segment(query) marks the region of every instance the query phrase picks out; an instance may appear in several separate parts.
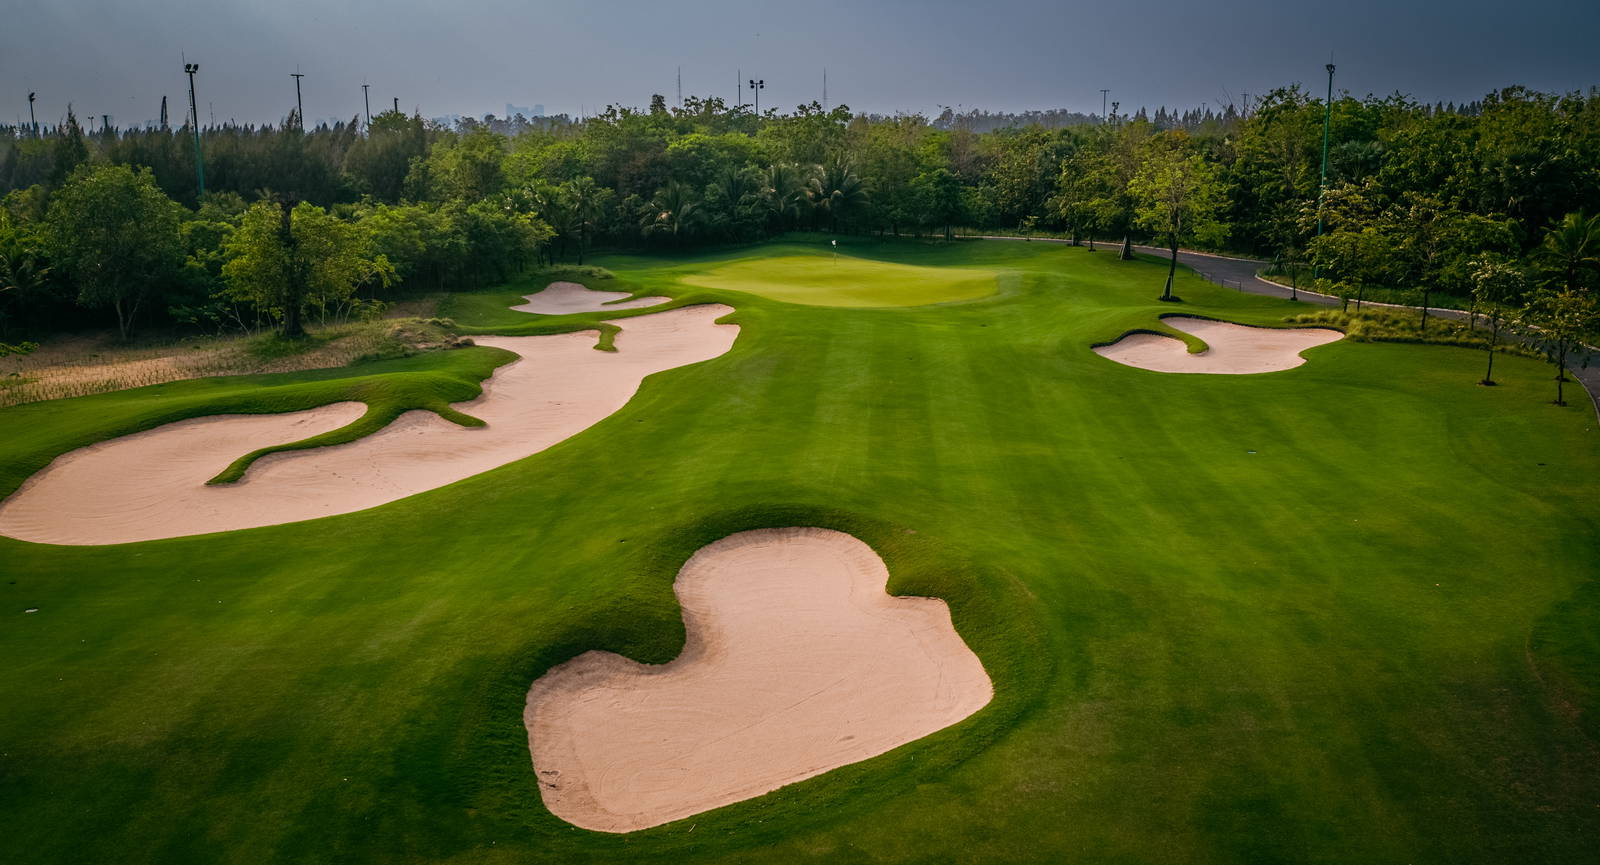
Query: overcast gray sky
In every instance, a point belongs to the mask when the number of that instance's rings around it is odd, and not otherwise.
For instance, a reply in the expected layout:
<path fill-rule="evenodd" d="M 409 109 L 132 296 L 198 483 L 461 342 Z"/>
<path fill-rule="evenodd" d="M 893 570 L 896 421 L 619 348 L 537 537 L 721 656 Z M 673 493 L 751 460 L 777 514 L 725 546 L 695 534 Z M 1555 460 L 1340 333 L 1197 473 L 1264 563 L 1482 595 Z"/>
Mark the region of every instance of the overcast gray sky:
<path fill-rule="evenodd" d="M 375 111 L 399 97 L 402 109 L 427 115 L 503 113 L 505 104 L 543 104 L 549 113 L 592 111 L 607 104 L 644 105 L 654 91 L 673 99 L 679 65 L 685 93 L 733 97 L 736 70 L 767 81 L 761 104 L 786 109 L 821 96 L 823 67 L 827 66 L 831 101 L 865 112 L 936 111 L 943 105 L 1005 110 L 1060 107 L 1098 112 L 1102 86 L 1126 107 L 1216 104 L 1298 80 L 1320 92 L 1330 49 L 1339 68 L 1336 86 L 1359 95 L 1400 91 L 1428 101 L 1472 99 L 1508 83 L 1564 91 L 1600 85 L 1600 1 L 1528 0 L 1511 5 L 1487 0 L 1353 0 L 1343 3 L 1246 0 L 1212 5 L 1185 0 L 978 0 L 808 0 L 782 3 L 753 0 L 534 2 L 530 0 L 268 0 L 0 0 L 0 118 L 27 117 L 26 91 L 37 90 L 40 122 L 55 122 L 71 101 L 81 115 L 111 114 L 120 126 L 155 119 L 162 94 L 170 95 L 175 119 L 185 98 L 180 55 L 202 64 L 198 84 L 202 120 L 278 121 L 294 106 L 293 71 L 303 71 L 307 119 L 353 116 L 361 110 L 361 82 L 369 81 Z"/>

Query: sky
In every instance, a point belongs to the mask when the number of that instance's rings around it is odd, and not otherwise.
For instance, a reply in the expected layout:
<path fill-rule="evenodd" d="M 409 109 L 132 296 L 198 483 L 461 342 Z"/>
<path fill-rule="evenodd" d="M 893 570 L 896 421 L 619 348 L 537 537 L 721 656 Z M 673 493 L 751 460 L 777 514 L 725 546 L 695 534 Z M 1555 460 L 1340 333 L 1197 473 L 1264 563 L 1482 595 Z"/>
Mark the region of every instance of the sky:
<path fill-rule="evenodd" d="M 362 111 L 362 82 L 368 82 L 374 112 L 393 105 L 428 116 L 504 114 L 506 104 L 545 106 L 547 113 L 594 113 L 610 103 L 643 107 L 655 92 L 674 102 L 679 67 L 685 94 L 734 98 L 737 79 L 763 78 L 762 109 L 820 100 L 826 67 L 829 102 L 873 113 L 1049 109 L 1100 112 L 1102 87 L 1124 108 L 1220 106 L 1296 82 L 1322 93 L 1330 53 L 1337 66 L 1335 89 L 1359 95 L 1401 92 L 1424 101 L 1466 101 L 1512 83 L 1562 92 L 1600 85 L 1600 1 L 1526 0 L 1513 5 L 1483 0 L 1352 0 L 1344 3 L 1238 0 L 1224 4 L 1176 0 L 967 0 L 803 0 L 678 0 L 674 2 L 458 0 L 424 3 L 411 0 L 0 0 L 0 120 L 27 119 L 27 91 L 37 91 L 40 123 L 58 122 L 71 102 L 81 119 L 110 113 L 116 125 L 139 125 L 157 118 L 162 95 L 170 96 L 174 124 L 186 109 L 183 59 L 201 64 L 196 83 L 202 121 L 280 122 L 295 104 L 293 72 L 301 71 L 307 119 L 350 118 Z"/>

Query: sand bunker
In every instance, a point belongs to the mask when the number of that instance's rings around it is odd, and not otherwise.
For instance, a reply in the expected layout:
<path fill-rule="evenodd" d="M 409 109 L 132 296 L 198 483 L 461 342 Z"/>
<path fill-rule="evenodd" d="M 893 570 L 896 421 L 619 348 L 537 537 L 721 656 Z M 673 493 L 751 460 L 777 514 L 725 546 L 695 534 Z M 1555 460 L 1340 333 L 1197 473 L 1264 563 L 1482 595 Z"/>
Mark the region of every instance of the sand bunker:
<path fill-rule="evenodd" d="M 672 298 L 660 296 L 641 297 L 631 300 L 615 302 L 630 295 L 626 292 L 590 290 L 578 283 L 566 282 L 553 282 L 543 290 L 533 294 L 525 295 L 526 303 L 510 307 L 514 311 L 553 315 L 640 308 L 667 302 Z"/>
<path fill-rule="evenodd" d="M 1320 328 L 1262 328 L 1185 316 L 1173 316 L 1162 319 L 1165 324 L 1201 338 L 1209 347 L 1201 353 L 1189 353 L 1184 342 L 1174 337 L 1148 333 L 1132 333 L 1111 344 L 1093 348 L 1096 353 L 1122 364 L 1155 371 L 1173 373 L 1248 374 L 1290 369 L 1306 362 L 1299 354 L 1310 348 L 1338 340 L 1344 335 L 1336 330 Z"/>
<path fill-rule="evenodd" d="M 288 415 L 199 417 L 62 454 L 0 505 L 0 534 L 31 541 L 62 544 L 110 544 L 265 526 L 361 510 L 455 482 L 541 451 L 597 423 L 627 404 L 646 375 L 723 355 L 732 345 L 740 328 L 713 322 L 733 309 L 723 305 L 699 305 L 623 320 L 614 352 L 594 351 L 597 331 L 525 337 L 481 337 L 476 342 L 517 352 L 522 358 L 496 370 L 479 398 L 454 406 L 487 422 L 486 428 L 464 428 L 425 411 L 408 412 L 380 432 L 348 444 L 268 455 L 260 459 L 239 483 L 206 487 L 205 482 L 239 457 L 258 448 L 306 438 L 352 422 L 366 407 L 349 402 Z"/>
<path fill-rule="evenodd" d="M 674 582 L 688 637 L 681 656 L 666 665 L 642 665 L 608 652 L 592 651 L 551 669 L 531 686 L 525 715 L 533 764 L 544 802 L 555 815 L 582 828 L 620 833 L 655 826 L 748 798 L 891 750 L 960 721 L 988 703 L 994 691 L 980 662 L 955 631 L 943 600 L 886 595 L 887 567 L 871 548 L 851 535 L 813 527 L 740 532 L 698 550 Z"/>

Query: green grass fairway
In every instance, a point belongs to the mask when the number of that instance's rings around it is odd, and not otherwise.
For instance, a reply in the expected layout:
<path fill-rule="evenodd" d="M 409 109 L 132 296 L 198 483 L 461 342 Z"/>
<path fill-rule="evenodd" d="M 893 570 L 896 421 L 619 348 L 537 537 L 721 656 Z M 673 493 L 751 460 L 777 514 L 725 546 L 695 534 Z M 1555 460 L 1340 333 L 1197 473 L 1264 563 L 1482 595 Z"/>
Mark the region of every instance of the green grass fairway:
<path fill-rule="evenodd" d="M 1600 434 L 1587 401 L 1556 409 L 1549 366 L 1515 356 L 1496 361 L 1497 388 L 1477 387 L 1483 355 L 1466 349 L 1343 341 L 1309 350 L 1303 367 L 1255 376 L 1167 375 L 1121 366 L 1089 350 L 1174 311 L 1270 326 L 1298 307 L 1179 276 L 1180 305 L 1157 303 L 1166 265 L 1056 244 L 982 241 L 943 245 L 849 240 L 840 259 L 854 282 L 807 282 L 830 265 L 823 244 L 789 243 L 728 253 L 606 257 L 600 287 L 730 303 L 743 334 L 727 356 L 649 377 L 630 404 L 591 429 L 527 460 L 369 511 L 286 526 L 110 547 L 52 547 L 0 540 L 0 862 L 237 865 L 340 863 L 1126 863 L 1570 863 L 1591 861 L 1600 824 Z M 963 723 L 880 757 L 717 811 L 624 837 L 578 831 L 542 809 L 521 720 L 527 686 L 550 666 L 593 648 L 664 663 L 683 643 L 671 580 L 693 549 L 736 530 L 810 524 L 856 533 L 886 559 L 893 593 L 938 595 L 996 683 L 995 701 Z M 370 399 L 377 415 L 466 398 L 506 353 L 480 347 L 326 372 L 191 382 L 0 410 L 0 494 L 70 447 L 182 416 Z M 531 284 L 455 297 L 448 312 L 466 324 L 510 333 L 552 326 L 506 310 Z M 865 309 L 778 302 L 929 303 L 995 292 L 967 303 Z"/>
<path fill-rule="evenodd" d="M 912 306 L 974 299 L 994 294 L 996 273 L 979 269 L 950 267 L 936 268 L 822 252 L 792 255 L 759 255 L 731 261 L 682 278 L 685 284 L 705 288 L 753 293 L 779 301 L 820 306 L 849 307 L 881 307 Z"/>

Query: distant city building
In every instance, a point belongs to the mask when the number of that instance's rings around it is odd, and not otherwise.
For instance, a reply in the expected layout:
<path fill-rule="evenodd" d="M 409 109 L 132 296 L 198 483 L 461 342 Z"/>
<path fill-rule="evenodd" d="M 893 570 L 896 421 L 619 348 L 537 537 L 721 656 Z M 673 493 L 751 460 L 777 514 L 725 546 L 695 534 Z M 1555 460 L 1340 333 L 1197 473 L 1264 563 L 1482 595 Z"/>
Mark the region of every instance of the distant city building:
<path fill-rule="evenodd" d="M 545 114 L 545 106 L 542 104 L 535 104 L 531 107 L 518 106 L 510 103 L 506 103 L 505 108 L 505 117 L 509 119 L 514 117 L 518 114 L 522 115 L 526 118 L 532 118 L 543 117 Z"/>

